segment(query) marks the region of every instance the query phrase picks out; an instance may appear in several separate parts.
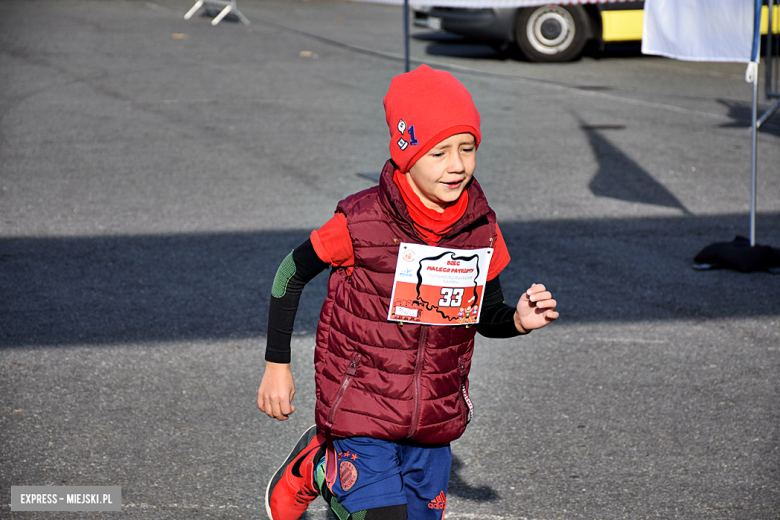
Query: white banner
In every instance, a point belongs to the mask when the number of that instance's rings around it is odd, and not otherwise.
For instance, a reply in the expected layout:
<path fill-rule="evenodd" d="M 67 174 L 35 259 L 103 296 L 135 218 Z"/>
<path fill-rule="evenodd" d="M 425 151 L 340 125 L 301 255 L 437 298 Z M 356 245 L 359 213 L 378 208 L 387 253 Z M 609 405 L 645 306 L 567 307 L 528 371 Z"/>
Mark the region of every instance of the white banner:
<path fill-rule="evenodd" d="M 646 0 L 644 7 L 644 21 L 642 47 L 643 53 L 690 61 L 731 62 L 750 62 L 753 39 L 754 17 L 754 4 L 752 0 Z"/>
<path fill-rule="evenodd" d="M 633 0 L 525 0 L 409 0 L 410 7 L 423 6 L 452 7 L 469 8 L 501 8 L 526 7 L 555 4 L 560 5 L 588 4 L 611 3 L 621 3 Z M 404 0 L 354 0 L 363 2 L 389 4 L 394 5 L 404 5 Z"/>

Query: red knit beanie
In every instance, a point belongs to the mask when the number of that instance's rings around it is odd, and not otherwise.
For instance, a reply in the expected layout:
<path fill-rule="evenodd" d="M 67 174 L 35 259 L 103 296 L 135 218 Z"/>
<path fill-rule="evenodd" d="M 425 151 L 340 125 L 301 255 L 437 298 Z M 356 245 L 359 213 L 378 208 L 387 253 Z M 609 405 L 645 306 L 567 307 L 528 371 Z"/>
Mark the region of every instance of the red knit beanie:
<path fill-rule="evenodd" d="M 391 158 L 401 172 L 408 172 L 417 160 L 443 140 L 460 133 L 471 133 L 475 138 L 477 148 L 481 140 L 480 125 L 480 117 L 469 92 L 454 76 L 447 72 L 432 69 L 426 65 L 421 65 L 414 71 L 397 76 L 392 80 L 388 92 L 383 101 L 386 114 L 386 120 L 391 134 L 390 149 Z"/>

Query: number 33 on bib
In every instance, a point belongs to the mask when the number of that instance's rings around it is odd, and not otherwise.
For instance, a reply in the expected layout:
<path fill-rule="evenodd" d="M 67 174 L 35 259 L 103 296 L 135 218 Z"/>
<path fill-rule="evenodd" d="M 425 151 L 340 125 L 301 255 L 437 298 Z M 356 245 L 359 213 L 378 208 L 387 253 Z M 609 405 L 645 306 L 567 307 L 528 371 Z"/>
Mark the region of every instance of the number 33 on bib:
<path fill-rule="evenodd" d="M 451 249 L 417 244 L 401 243 L 399 250 L 388 320 L 433 325 L 465 325 L 478 323 L 481 310 L 482 297 L 493 250 L 489 248 L 471 250 Z"/>

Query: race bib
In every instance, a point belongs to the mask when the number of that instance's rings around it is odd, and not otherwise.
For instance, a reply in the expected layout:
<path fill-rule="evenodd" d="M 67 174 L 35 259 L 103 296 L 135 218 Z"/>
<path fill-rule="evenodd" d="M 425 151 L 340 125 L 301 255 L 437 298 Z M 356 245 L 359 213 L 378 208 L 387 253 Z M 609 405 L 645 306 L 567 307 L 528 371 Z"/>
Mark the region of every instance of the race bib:
<path fill-rule="evenodd" d="M 481 310 L 482 297 L 493 249 L 489 248 L 470 250 L 453 249 L 406 243 L 401 243 L 396 268 L 388 320 L 433 325 L 465 325 L 478 323 Z"/>

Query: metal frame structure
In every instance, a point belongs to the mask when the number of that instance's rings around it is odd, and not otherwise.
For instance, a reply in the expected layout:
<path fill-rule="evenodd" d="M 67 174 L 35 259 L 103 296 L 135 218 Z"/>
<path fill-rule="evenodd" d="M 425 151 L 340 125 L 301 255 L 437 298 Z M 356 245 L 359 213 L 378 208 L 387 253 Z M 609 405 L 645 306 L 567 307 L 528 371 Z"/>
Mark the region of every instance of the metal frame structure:
<path fill-rule="evenodd" d="M 198 0 L 189 11 L 185 14 L 184 19 L 189 20 L 202 6 L 219 6 L 223 8 L 211 23 L 214 27 L 230 13 L 233 12 L 245 25 L 249 25 L 250 21 L 239 11 L 236 5 L 236 0 Z"/>
<path fill-rule="evenodd" d="M 752 146 L 751 157 L 751 203 L 750 226 L 750 243 L 751 247 L 756 245 L 756 238 L 757 160 L 757 133 L 759 129 L 780 107 L 780 99 L 773 104 L 769 109 L 760 116 L 758 114 L 758 62 L 760 58 L 761 24 L 762 0 L 756 0 L 756 8 L 754 34 L 754 45 L 751 62 L 755 63 L 751 77 L 751 68 L 748 69 L 748 77 L 752 83 L 753 91 L 751 127 Z M 780 27 L 776 28 L 774 21 L 774 9 L 780 9 L 780 0 L 768 0 L 767 30 L 765 56 L 765 95 L 767 99 L 780 98 L 780 88 L 778 80 L 780 65 Z"/>
<path fill-rule="evenodd" d="M 768 27 L 766 39 L 765 59 L 766 75 L 765 94 L 767 98 L 780 98 L 780 27 L 775 27 L 780 25 L 780 3 L 776 0 L 768 1 L 767 10 Z"/>

